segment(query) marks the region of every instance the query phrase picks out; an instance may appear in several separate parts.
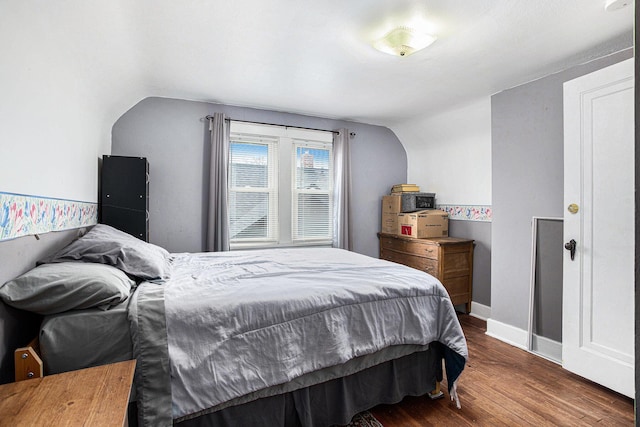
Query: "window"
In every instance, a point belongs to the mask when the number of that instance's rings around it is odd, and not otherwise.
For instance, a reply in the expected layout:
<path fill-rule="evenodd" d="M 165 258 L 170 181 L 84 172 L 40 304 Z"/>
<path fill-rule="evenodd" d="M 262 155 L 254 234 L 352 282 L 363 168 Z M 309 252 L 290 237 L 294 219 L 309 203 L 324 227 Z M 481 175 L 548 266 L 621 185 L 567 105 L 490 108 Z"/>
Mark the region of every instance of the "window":
<path fill-rule="evenodd" d="M 331 144 L 312 143 L 305 141 L 294 141 L 293 160 L 295 177 L 293 181 L 292 192 L 293 221 L 292 240 L 296 242 L 308 241 L 331 242 L 333 230 L 332 217 L 332 155 Z"/>
<path fill-rule="evenodd" d="M 248 247 L 300 245 L 330 245 L 333 237 L 333 189 L 332 132 L 286 128 L 278 126 L 262 125 L 231 121 L 230 138 L 229 196 L 230 242 L 232 249 Z"/>
<path fill-rule="evenodd" d="M 278 198 L 277 155 L 277 139 L 262 138 L 243 135 L 237 135 L 231 138 L 230 149 L 230 177 L 229 182 L 230 188 L 229 197 L 230 231 L 231 241 L 274 242 L 278 237 L 278 223 L 277 210 Z"/>

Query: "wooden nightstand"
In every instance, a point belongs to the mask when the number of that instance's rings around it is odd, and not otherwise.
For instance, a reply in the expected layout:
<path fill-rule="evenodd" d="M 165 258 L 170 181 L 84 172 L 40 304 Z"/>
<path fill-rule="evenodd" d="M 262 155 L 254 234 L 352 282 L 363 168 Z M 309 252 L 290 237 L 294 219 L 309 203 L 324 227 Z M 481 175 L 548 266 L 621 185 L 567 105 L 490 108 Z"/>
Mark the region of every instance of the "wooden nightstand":
<path fill-rule="evenodd" d="M 380 258 L 409 266 L 426 272 L 438 278 L 447 290 L 454 305 L 465 304 L 466 313 L 469 313 L 471 308 L 473 268 L 473 240 L 450 237 L 443 237 L 418 239 L 383 233 L 378 233 L 380 245 Z"/>
<path fill-rule="evenodd" d="M 128 426 L 127 409 L 136 361 L 130 360 L 122 362 L 95 367 L 0 385 L 0 419 L 2 425 L 21 426 Z"/>

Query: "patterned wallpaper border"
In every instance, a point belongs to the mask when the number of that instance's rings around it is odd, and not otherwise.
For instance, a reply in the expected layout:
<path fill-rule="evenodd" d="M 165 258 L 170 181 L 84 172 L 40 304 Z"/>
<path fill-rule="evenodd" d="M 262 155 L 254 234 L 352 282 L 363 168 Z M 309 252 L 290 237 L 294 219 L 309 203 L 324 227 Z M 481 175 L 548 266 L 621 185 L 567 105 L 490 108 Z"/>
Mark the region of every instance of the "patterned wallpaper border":
<path fill-rule="evenodd" d="M 471 221 L 492 222 L 492 209 L 490 205 L 439 205 L 436 207 L 449 213 L 449 218 L 453 220 L 466 220 Z"/>
<path fill-rule="evenodd" d="M 96 224 L 98 216 L 98 207 L 97 203 L 68 200 L 0 192 L 0 240 L 6 240 L 28 235 L 40 234 L 52 231 L 57 231 L 82 227 Z"/>

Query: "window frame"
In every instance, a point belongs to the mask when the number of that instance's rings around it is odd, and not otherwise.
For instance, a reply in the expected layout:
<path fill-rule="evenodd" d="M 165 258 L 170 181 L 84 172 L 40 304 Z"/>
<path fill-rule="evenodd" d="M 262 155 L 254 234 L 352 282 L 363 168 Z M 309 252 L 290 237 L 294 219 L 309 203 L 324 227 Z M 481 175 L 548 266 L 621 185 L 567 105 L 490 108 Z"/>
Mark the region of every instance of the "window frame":
<path fill-rule="evenodd" d="M 235 239 L 230 235 L 230 250 L 257 248 L 300 246 L 331 246 L 333 238 L 333 193 L 334 189 L 333 148 L 333 132 L 327 131 L 320 131 L 275 125 L 245 122 L 230 120 L 230 144 L 234 143 L 239 136 L 249 139 L 258 139 L 268 140 L 277 139 L 276 180 L 278 184 L 276 193 L 277 205 L 276 213 L 278 220 L 275 239 Z M 295 146 L 301 143 L 320 146 L 330 145 L 330 164 L 329 174 L 330 178 L 329 207 L 330 237 L 319 239 L 293 239 L 296 204 L 292 203 L 294 199 L 295 173 Z M 229 155 L 229 173 L 232 174 L 231 155 Z M 229 196 L 232 192 L 231 180 L 229 180 Z"/>
<path fill-rule="evenodd" d="M 252 237 L 237 239 L 233 244 L 252 245 L 256 244 L 259 245 L 270 244 L 277 241 L 279 233 L 278 230 L 279 225 L 278 220 L 278 190 L 279 186 L 277 173 L 279 161 L 279 157 L 277 139 L 258 136 L 248 134 L 236 133 L 230 141 L 229 172 L 232 175 L 232 164 L 231 145 L 235 143 L 259 145 L 267 145 L 267 157 L 268 167 L 271 171 L 267 170 L 267 183 L 266 187 L 252 187 L 232 186 L 233 179 L 229 179 L 228 193 L 230 198 L 233 194 L 267 193 L 269 215 L 267 219 L 267 237 Z M 229 204 L 229 216 L 231 221 L 231 210 Z M 230 228 L 230 235 L 233 233 Z"/>
<path fill-rule="evenodd" d="M 294 244 L 301 245 L 331 245 L 333 240 L 333 201 L 334 187 L 333 142 L 313 141 L 294 138 L 292 142 L 292 147 L 291 151 L 292 163 L 291 169 L 293 174 L 291 181 L 291 207 L 292 211 L 291 226 L 291 240 Z M 297 147 L 307 147 L 311 149 L 328 151 L 328 176 L 329 184 L 327 190 L 315 189 L 297 189 Z M 301 238 L 296 238 L 300 226 L 298 220 L 298 212 L 301 204 L 293 201 L 298 200 L 298 194 L 319 195 L 327 195 L 329 216 L 327 218 L 327 225 L 329 232 L 328 236 L 318 237 L 305 236 Z"/>

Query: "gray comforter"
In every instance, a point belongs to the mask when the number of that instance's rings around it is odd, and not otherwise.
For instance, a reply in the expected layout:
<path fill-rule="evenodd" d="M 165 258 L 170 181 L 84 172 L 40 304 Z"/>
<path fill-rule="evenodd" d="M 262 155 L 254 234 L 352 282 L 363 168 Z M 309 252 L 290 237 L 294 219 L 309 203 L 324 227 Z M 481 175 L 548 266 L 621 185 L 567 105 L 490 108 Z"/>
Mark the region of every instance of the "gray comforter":
<path fill-rule="evenodd" d="M 138 360 L 137 382 L 140 415 L 146 425 L 170 425 L 173 419 L 180 420 L 222 408 L 228 402 L 238 402 L 245 396 L 259 396 L 263 390 L 290 390 L 384 361 L 373 357 L 357 364 L 365 355 L 382 354 L 388 359 L 439 341 L 462 362 L 467 358 L 466 342 L 453 307 L 443 286 L 432 276 L 411 268 L 338 249 L 307 248 L 240 251 L 222 253 L 174 254 L 172 278 L 163 285 L 143 283 L 134 295 L 129 314 L 132 325 L 134 352 Z M 317 372 L 327 372 L 322 376 L 313 375 Z"/>

